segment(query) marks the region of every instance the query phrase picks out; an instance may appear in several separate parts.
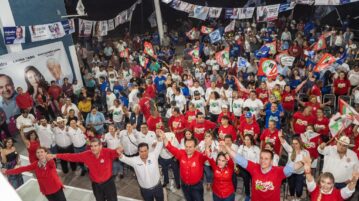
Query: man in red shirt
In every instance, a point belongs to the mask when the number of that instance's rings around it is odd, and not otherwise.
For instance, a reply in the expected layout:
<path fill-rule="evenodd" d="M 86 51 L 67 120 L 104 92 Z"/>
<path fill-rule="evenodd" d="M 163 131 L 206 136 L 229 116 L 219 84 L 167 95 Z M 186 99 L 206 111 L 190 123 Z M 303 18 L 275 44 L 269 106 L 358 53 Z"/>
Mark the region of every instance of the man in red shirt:
<path fill-rule="evenodd" d="M 268 98 L 269 98 L 267 86 L 265 82 L 264 81 L 260 84 L 259 88 L 256 89 L 256 91 L 258 98 L 263 102 L 261 103 L 266 104 L 268 102 Z"/>
<path fill-rule="evenodd" d="M 151 99 L 148 94 L 144 93 L 142 97 L 140 98 L 139 103 L 140 108 L 146 120 L 148 120 L 148 119 L 151 115 Z"/>
<path fill-rule="evenodd" d="M 180 167 L 180 176 L 182 181 L 181 184 L 182 190 L 186 200 L 189 201 L 203 201 L 203 183 L 202 181 L 204 169 L 204 162 L 206 161 L 206 157 L 202 154 L 196 150 L 196 139 L 185 139 L 185 149 L 183 150 L 178 149 L 171 145 L 166 138 L 165 135 L 161 135 L 162 139 L 164 140 L 164 144 L 169 152 L 174 155 L 175 158 L 179 161 Z"/>
<path fill-rule="evenodd" d="M 276 129 L 276 122 L 272 120 L 270 120 L 268 124 L 268 128 L 263 130 L 263 131 L 260 137 L 261 142 L 260 145 L 261 149 L 263 149 L 265 144 L 268 142 L 272 143 L 274 146 L 274 150 L 276 154 L 281 155 L 282 148 L 281 143 L 278 136 L 278 129 Z"/>
<path fill-rule="evenodd" d="M 317 109 L 316 113 L 316 117 L 314 125 L 314 128 L 317 133 L 321 134 L 323 140 L 326 142 L 329 140 L 329 135 L 328 137 L 329 131 L 329 119 L 325 117 L 322 109 Z"/>
<path fill-rule="evenodd" d="M 333 85 L 333 92 L 336 96 L 345 95 L 349 95 L 351 85 L 349 80 L 346 77 L 345 73 L 342 71 L 338 73 L 340 74 L 339 75 L 338 79 L 335 79 Z"/>
<path fill-rule="evenodd" d="M 27 92 L 24 93 L 22 88 L 20 87 L 18 87 L 17 90 L 18 94 L 16 98 L 16 103 L 18 107 L 22 110 L 25 110 L 32 111 L 33 104 L 33 100 L 29 93 Z"/>
<path fill-rule="evenodd" d="M 237 139 L 236 131 L 234 127 L 233 126 L 229 124 L 229 118 L 227 116 L 223 116 L 221 120 L 221 124 L 218 130 L 218 140 L 224 140 L 224 138 L 226 135 L 230 135 L 232 136 L 232 140 L 234 143 Z"/>
<path fill-rule="evenodd" d="M 253 135 L 254 139 L 256 140 L 258 137 L 260 133 L 260 129 L 259 124 L 255 121 L 254 121 L 252 113 L 248 111 L 245 115 L 245 120 L 240 123 L 240 126 L 238 126 L 239 134 L 242 140 L 243 141 L 244 141 L 244 137 L 246 134 L 250 134 Z"/>
<path fill-rule="evenodd" d="M 57 155 L 48 154 L 48 159 L 59 158 L 57 159 L 66 160 L 72 162 L 79 162 L 83 163 L 88 167 L 89 171 L 89 176 L 92 183 L 93 192 L 96 199 L 96 201 L 117 201 L 116 187 L 112 177 L 112 162 L 118 158 L 122 151 L 120 148 L 113 150 L 106 148 L 102 148 L 102 142 L 97 138 L 93 138 L 90 143 L 91 149 L 84 152 L 72 154 L 55 154 Z"/>
<path fill-rule="evenodd" d="M 215 129 L 216 128 L 216 124 L 204 118 L 204 114 L 202 112 L 198 112 L 195 120 L 193 120 L 189 127 L 192 132 L 193 132 L 193 136 L 199 140 L 197 141 L 202 141 L 204 138 L 204 133 L 209 130 L 211 129 Z"/>
<path fill-rule="evenodd" d="M 186 127 L 189 127 L 192 121 L 196 119 L 196 114 L 200 111 L 196 109 L 194 103 L 191 103 L 190 101 L 189 105 L 188 110 L 185 114 Z"/>
<path fill-rule="evenodd" d="M 55 81 L 51 81 L 51 85 L 48 89 L 48 93 L 53 100 L 58 100 L 62 93 L 62 89 L 61 87 L 57 85 Z"/>
<path fill-rule="evenodd" d="M 149 130 L 155 132 L 157 128 L 158 129 L 164 130 L 164 127 L 162 119 L 157 110 L 154 110 L 153 113 L 154 114 L 150 116 L 147 121 L 148 128 Z"/>
<path fill-rule="evenodd" d="M 180 111 L 178 107 L 174 107 L 172 111 L 172 115 L 169 120 L 168 123 L 170 129 L 175 135 L 179 143 L 184 136 L 184 134 L 186 123 L 184 116 L 180 113 Z"/>
<path fill-rule="evenodd" d="M 146 82 L 146 88 L 144 92 L 144 94 L 145 94 L 149 95 L 147 96 L 153 99 L 156 97 L 156 88 L 154 84 L 153 83 L 152 79 L 147 79 Z"/>
<path fill-rule="evenodd" d="M 294 134 L 299 135 L 305 132 L 307 127 L 309 124 L 313 125 L 315 121 L 315 119 L 311 113 L 312 110 L 311 107 L 305 107 L 303 111 L 304 112 L 297 111 L 299 112 L 294 113 L 293 118 L 291 122 L 291 127 Z"/>
<path fill-rule="evenodd" d="M 292 175 L 294 171 L 302 167 L 304 163 L 302 161 L 294 163 L 290 163 L 283 167 L 276 167 L 272 165 L 274 155 L 272 151 L 266 150 L 262 150 L 260 154 L 259 164 L 254 163 L 246 159 L 242 156 L 231 149 L 230 147 L 226 146 L 224 142 L 220 142 L 221 149 L 226 150 L 236 163 L 238 164 L 249 172 L 252 178 L 252 194 L 251 201 L 261 201 L 265 200 L 270 201 L 280 201 L 281 184 L 283 179 Z"/>

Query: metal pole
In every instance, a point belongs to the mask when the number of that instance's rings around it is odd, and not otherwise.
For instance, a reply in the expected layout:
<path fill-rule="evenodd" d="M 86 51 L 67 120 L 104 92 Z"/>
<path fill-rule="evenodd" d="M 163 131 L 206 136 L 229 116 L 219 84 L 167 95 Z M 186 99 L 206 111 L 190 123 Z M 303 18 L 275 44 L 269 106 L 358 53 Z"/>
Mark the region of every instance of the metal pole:
<path fill-rule="evenodd" d="M 157 25 L 160 38 L 160 43 L 162 44 L 163 39 L 164 35 L 163 25 L 162 21 L 162 17 L 161 13 L 160 4 L 159 0 L 154 0 L 155 9 L 156 15 Z"/>

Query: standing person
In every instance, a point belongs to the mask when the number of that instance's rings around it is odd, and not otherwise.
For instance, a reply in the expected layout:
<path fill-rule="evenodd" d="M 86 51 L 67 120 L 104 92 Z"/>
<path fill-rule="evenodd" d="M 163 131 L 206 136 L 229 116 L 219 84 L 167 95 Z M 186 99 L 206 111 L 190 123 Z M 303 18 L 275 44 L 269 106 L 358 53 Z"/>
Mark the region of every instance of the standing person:
<path fill-rule="evenodd" d="M 306 157 L 310 157 L 309 153 L 304 147 L 300 139 L 296 137 L 295 136 L 292 140 L 291 147 L 284 138 L 282 131 L 280 131 L 278 135 L 281 143 L 283 147 L 286 151 L 288 154 L 288 162 L 286 163 L 291 163 L 301 161 Z M 289 186 L 290 198 L 288 199 L 300 200 L 303 192 L 304 182 L 304 168 L 300 168 L 294 172 L 293 173 L 288 179 Z"/>
<path fill-rule="evenodd" d="M 142 143 L 146 143 L 149 147 L 149 151 L 152 152 L 156 146 L 157 141 L 157 137 L 155 132 L 151 131 L 148 130 L 148 127 L 146 123 L 143 123 L 141 126 L 141 130 L 140 132 L 136 132 L 135 136 L 138 144 Z"/>
<path fill-rule="evenodd" d="M 105 118 L 103 114 L 104 113 L 99 112 L 96 107 L 93 107 L 91 111 L 92 112 L 88 114 L 86 118 L 86 127 L 94 127 L 97 133 L 102 134 L 104 133 L 104 128 Z"/>
<path fill-rule="evenodd" d="M 48 159 L 56 158 L 73 162 L 82 162 L 88 167 L 89 171 L 89 176 L 92 183 L 92 187 L 94 195 L 97 201 L 117 201 L 117 197 L 116 188 L 112 175 L 112 164 L 115 159 L 119 157 L 120 150 L 113 150 L 102 147 L 101 141 L 97 138 L 93 138 L 90 143 L 91 149 L 81 153 L 67 154 L 55 154 L 57 155 L 48 154 Z"/>
<path fill-rule="evenodd" d="M 51 153 L 55 153 L 56 151 L 56 147 L 55 138 L 52 127 L 51 125 L 47 123 L 47 121 L 45 117 L 41 117 L 38 123 L 36 124 L 35 125 L 35 130 L 38 136 L 40 142 L 40 146 L 43 147 L 44 147 L 49 150 L 50 150 Z"/>
<path fill-rule="evenodd" d="M 26 133 L 34 129 L 34 123 L 36 120 L 34 116 L 35 115 L 29 114 L 29 110 L 22 110 L 21 115 L 16 118 L 16 126 L 19 131 L 22 127 L 25 134 Z"/>
<path fill-rule="evenodd" d="M 48 160 L 46 157 L 48 153 L 47 149 L 43 147 L 39 147 L 36 151 L 37 160 L 29 165 L 13 169 L 2 169 L 3 174 L 11 176 L 11 175 L 15 175 L 20 174 L 27 171 L 32 171 L 35 173 L 39 186 L 41 193 L 44 194 L 48 201 L 66 201 L 66 199 L 63 190 L 63 185 L 57 173 L 56 169 L 56 165 L 54 160 Z"/>
<path fill-rule="evenodd" d="M 205 156 L 195 150 L 197 142 L 194 138 L 185 140 L 185 149 L 181 150 L 175 147 L 170 143 L 168 142 L 167 138 L 163 137 L 164 144 L 169 152 L 174 155 L 175 158 L 179 161 L 180 165 L 180 176 L 182 181 L 181 184 L 182 190 L 186 200 L 189 201 L 203 201 L 203 184 L 202 180 L 204 169 L 204 163 L 206 160 Z"/>
<path fill-rule="evenodd" d="M 335 179 L 332 173 L 326 172 L 322 173 L 319 177 L 318 183 L 316 183 L 312 174 L 311 173 L 311 161 L 309 157 L 305 162 L 304 169 L 305 171 L 307 188 L 310 194 L 311 201 L 342 201 L 350 198 L 355 191 L 355 187 L 359 178 L 359 174 L 358 170 L 352 173 L 351 179 L 349 180 L 347 185 L 343 188 L 339 189 L 335 187 Z"/>
<path fill-rule="evenodd" d="M 106 143 L 107 147 L 108 148 L 114 150 L 121 146 L 121 143 L 119 133 L 115 125 L 112 124 L 108 126 L 108 133 L 105 134 L 103 140 Z M 112 174 L 113 176 L 117 176 L 119 172 L 119 175 L 121 180 L 124 176 L 124 171 L 123 164 L 119 159 L 115 159 L 113 162 L 112 167 Z"/>
<path fill-rule="evenodd" d="M 37 160 L 36 155 L 36 151 L 40 146 L 40 144 L 38 136 L 35 130 L 28 131 L 25 135 L 24 131 L 24 127 L 23 125 L 20 129 L 20 134 L 21 138 L 25 145 L 28 151 L 28 154 L 30 163 L 32 163 L 36 161 Z"/>
<path fill-rule="evenodd" d="M 125 108 L 120 102 L 120 100 L 116 99 L 112 102 L 114 102 L 113 106 L 110 108 L 109 109 L 109 113 L 113 114 L 112 115 L 112 119 L 114 124 L 117 129 L 121 129 L 125 126 L 123 125 L 124 119 L 124 112 Z"/>
<path fill-rule="evenodd" d="M 31 111 L 33 108 L 34 103 L 33 99 L 29 93 L 27 92 L 23 92 L 23 89 L 20 87 L 17 88 L 18 95 L 16 97 L 16 103 L 20 109 L 21 110 L 26 110 Z"/>
<path fill-rule="evenodd" d="M 56 121 L 56 127 L 53 128 L 53 132 L 55 135 L 55 141 L 56 145 L 57 153 L 74 153 L 74 151 L 71 139 L 67 133 L 66 124 L 66 119 L 64 119 L 60 117 L 58 117 Z M 68 162 L 64 160 L 60 160 L 61 167 L 64 174 L 67 174 L 69 170 L 68 167 Z M 76 171 L 76 163 L 70 163 L 70 164 L 72 171 Z"/>
<path fill-rule="evenodd" d="M 125 156 L 130 157 L 137 156 L 138 154 L 137 146 L 138 146 L 137 138 L 136 138 L 138 131 L 135 129 L 133 127 L 130 123 L 127 123 L 126 128 L 125 130 L 120 131 L 119 136 L 123 149 L 123 151 Z"/>
<path fill-rule="evenodd" d="M 332 146 L 327 146 L 327 143 L 322 143 L 317 149 L 320 154 L 324 156 L 323 172 L 330 172 L 333 176 L 335 180 L 335 186 L 337 189 L 341 189 L 345 187 L 348 182 L 351 178 L 355 166 L 358 162 L 358 158 L 355 152 L 354 152 L 347 147 L 352 146 L 350 143 L 350 139 L 346 136 L 341 136 L 337 142 L 337 144 Z"/>
<path fill-rule="evenodd" d="M 263 130 L 262 135 L 261 133 L 260 139 L 261 143 L 260 144 L 260 148 L 263 149 L 265 144 L 269 142 L 274 145 L 274 152 L 279 155 L 281 155 L 282 149 L 278 135 L 279 134 L 279 130 L 275 127 L 276 123 L 275 121 L 270 120 L 268 126 L 268 128 Z"/>
<path fill-rule="evenodd" d="M 15 168 L 15 166 L 19 164 L 20 160 L 19 159 L 19 155 L 16 150 L 13 139 L 9 138 L 6 138 L 4 142 L 4 147 L 2 150 L 0 146 L 1 159 L 2 167 L 7 169 L 11 169 Z M 15 189 L 22 185 L 24 182 L 21 174 L 13 174 L 8 177 L 8 180 L 9 182 Z"/>
<path fill-rule="evenodd" d="M 163 144 L 162 142 L 158 142 L 153 152 L 149 152 L 149 147 L 147 143 L 138 143 L 138 150 L 139 156 L 131 157 L 127 157 L 121 154 L 119 158 L 123 162 L 129 165 L 134 168 L 140 188 L 142 197 L 146 201 L 163 201 L 164 199 L 163 189 L 161 183 L 161 178 L 159 169 L 158 160 Z M 157 132 L 161 132 L 161 136 L 163 133 L 163 131 L 158 129 Z"/>
<path fill-rule="evenodd" d="M 172 111 L 172 115 L 170 119 L 168 120 L 168 124 L 171 131 L 171 132 L 175 133 L 176 136 L 178 141 L 182 141 L 181 140 L 184 136 L 184 134 L 186 123 L 184 116 L 181 113 L 179 108 L 178 107 L 174 107 Z"/>
<path fill-rule="evenodd" d="M 304 163 L 299 162 L 288 164 L 284 167 L 276 167 L 272 165 L 273 159 L 273 152 L 265 149 L 260 152 L 259 164 L 249 161 L 226 146 L 224 142 L 220 142 L 220 146 L 224 147 L 229 154 L 237 164 L 246 169 L 250 174 L 252 178 L 252 195 L 251 200 L 254 201 L 270 200 L 271 201 L 280 201 L 280 188 L 283 179 L 290 176 L 296 170 L 302 167 Z"/>
<path fill-rule="evenodd" d="M 205 115 L 201 112 L 198 112 L 196 115 L 196 119 L 192 121 L 188 128 L 192 131 L 193 131 L 193 136 L 199 140 L 200 141 L 204 139 L 204 136 L 205 132 L 211 129 L 215 129 L 216 128 L 216 124 L 213 122 L 205 119 Z"/>
<path fill-rule="evenodd" d="M 164 130 L 164 126 L 162 118 L 159 113 L 158 110 L 154 110 L 151 116 L 148 118 L 147 123 L 148 127 L 150 131 L 156 131 L 156 129 L 160 129 Z"/>

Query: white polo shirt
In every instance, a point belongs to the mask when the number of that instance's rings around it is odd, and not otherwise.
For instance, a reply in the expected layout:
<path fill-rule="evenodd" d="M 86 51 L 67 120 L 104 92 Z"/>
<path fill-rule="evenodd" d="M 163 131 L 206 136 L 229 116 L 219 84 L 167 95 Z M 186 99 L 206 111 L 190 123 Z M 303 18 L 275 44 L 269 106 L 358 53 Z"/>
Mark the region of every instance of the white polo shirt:
<path fill-rule="evenodd" d="M 146 162 L 143 161 L 139 156 L 133 157 L 130 158 L 123 155 L 120 158 L 121 161 L 129 165 L 134 168 L 137 178 L 139 184 L 141 188 L 143 188 L 148 189 L 156 186 L 160 181 L 160 174 L 158 162 L 158 158 L 163 146 L 163 142 L 158 142 L 154 150 L 154 151 L 149 153 Z"/>
<path fill-rule="evenodd" d="M 73 129 L 72 127 L 68 127 L 68 131 L 67 133 L 71 139 L 71 143 L 72 142 L 74 147 L 79 148 L 83 147 L 86 143 L 86 137 L 80 128 Z"/>
<path fill-rule="evenodd" d="M 66 128 L 60 129 L 59 127 L 55 127 L 54 129 L 53 127 L 53 131 L 55 135 L 55 141 L 57 146 L 65 148 L 66 147 L 70 146 L 72 143 L 70 136 L 67 133 Z"/>
<path fill-rule="evenodd" d="M 136 137 L 134 136 L 137 135 L 138 131 L 134 129 L 133 130 L 129 135 L 127 130 L 122 130 L 119 135 L 122 146 L 126 155 L 132 155 L 137 153 L 138 152 L 137 148 L 138 144 Z"/>
<path fill-rule="evenodd" d="M 106 142 L 107 146 L 107 148 L 112 149 L 116 149 L 121 146 L 121 144 L 120 137 L 118 132 L 116 132 L 114 136 L 110 133 L 109 132 L 104 135 L 104 142 Z"/>
<path fill-rule="evenodd" d="M 324 161 L 323 172 L 329 172 L 333 174 L 336 183 L 342 183 L 352 178 L 352 174 L 354 167 L 358 162 L 358 158 L 356 154 L 352 150 L 348 149 L 347 148 L 347 152 L 341 159 L 337 151 L 337 146 L 335 145 L 333 146 L 328 146 L 323 149 L 323 150 L 318 147 L 318 152 L 323 155 L 324 155 Z"/>
<path fill-rule="evenodd" d="M 155 133 L 156 132 L 150 131 L 148 131 L 147 134 L 145 134 L 141 132 L 137 132 L 135 135 L 135 136 L 137 140 L 138 144 L 143 143 L 147 143 L 149 147 L 149 151 L 151 152 L 155 149 L 152 146 L 153 144 L 157 142 L 157 137 Z"/>
<path fill-rule="evenodd" d="M 47 126 L 45 127 L 41 125 L 35 124 L 35 129 L 39 138 L 40 144 L 43 147 L 45 147 L 49 149 L 51 148 L 51 146 L 55 145 L 55 137 L 51 127 L 51 125 L 47 124 Z"/>

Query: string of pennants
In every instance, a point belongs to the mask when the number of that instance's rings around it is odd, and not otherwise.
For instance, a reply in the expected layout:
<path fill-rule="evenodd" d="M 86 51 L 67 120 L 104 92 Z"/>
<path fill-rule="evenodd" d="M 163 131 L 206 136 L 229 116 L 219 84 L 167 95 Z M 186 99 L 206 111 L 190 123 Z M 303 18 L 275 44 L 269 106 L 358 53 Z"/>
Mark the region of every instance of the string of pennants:
<path fill-rule="evenodd" d="M 30 33 L 31 42 L 34 42 L 59 38 L 61 38 L 67 35 L 70 35 L 75 32 L 75 23 L 74 19 L 68 19 L 57 22 L 47 24 L 24 26 L 19 26 L 3 27 L 4 39 L 6 45 L 26 43 L 26 28 L 28 28 Z M 115 18 L 107 20 L 99 21 L 95 21 L 80 19 L 78 19 L 78 23 L 79 27 L 78 37 L 87 37 L 91 36 L 98 37 L 106 36 L 108 33 L 108 31 L 112 31 L 120 25 L 131 21 L 133 13 L 137 5 L 142 3 L 142 0 L 137 0 L 131 7 L 119 13 Z"/>
<path fill-rule="evenodd" d="M 256 5 L 255 1 L 249 0 L 246 5 L 242 8 L 232 8 L 210 7 L 198 5 L 189 3 L 179 0 L 162 0 L 163 3 L 169 4 L 172 8 L 176 10 L 181 11 L 188 13 L 188 17 L 196 18 L 204 21 L 205 20 L 211 18 L 218 18 L 221 16 L 222 10 L 224 10 L 225 18 L 228 19 L 251 19 L 253 16 L 256 7 L 256 16 L 257 22 L 271 21 L 277 19 L 278 14 L 286 11 L 293 10 L 296 4 L 319 5 L 342 5 L 350 3 L 358 2 L 359 0 L 294 0 L 290 1 L 290 0 L 285 3 L 252 7 L 247 6 L 252 4 Z"/>

